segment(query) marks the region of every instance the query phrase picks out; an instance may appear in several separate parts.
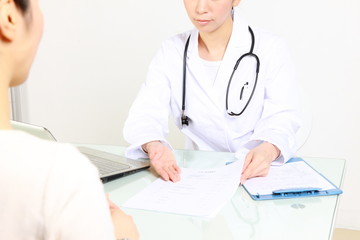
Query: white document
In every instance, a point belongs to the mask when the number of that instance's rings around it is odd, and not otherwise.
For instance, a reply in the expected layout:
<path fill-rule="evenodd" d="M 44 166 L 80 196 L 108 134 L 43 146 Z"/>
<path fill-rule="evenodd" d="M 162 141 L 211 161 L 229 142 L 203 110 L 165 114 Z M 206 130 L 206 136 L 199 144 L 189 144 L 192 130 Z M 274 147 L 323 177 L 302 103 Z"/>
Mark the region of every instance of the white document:
<path fill-rule="evenodd" d="M 271 166 L 268 176 L 264 177 L 258 177 L 247 180 L 244 184 L 248 192 L 252 195 L 266 195 L 273 194 L 273 191 L 291 189 L 305 189 L 318 188 L 324 190 L 334 189 L 334 186 L 325 178 L 316 171 L 309 166 L 306 162 L 302 161 L 298 161 L 296 162 L 288 163 L 281 166 Z"/>
<path fill-rule="evenodd" d="M 204 170 L 181 168 L 181 180 L 176 183 L 170 181 L 166 182 L 160 178 L 156 180 L 143 190 L 135 195 L 122 205 L 123 207 L 149 210 L 179 214 L 196 216 L 209 217 L 216 215 L 221 209 L 232 197 L 239 186 L 243 162 L 239 160 L 231 164 L 215 169 L 202 169 Z"/>

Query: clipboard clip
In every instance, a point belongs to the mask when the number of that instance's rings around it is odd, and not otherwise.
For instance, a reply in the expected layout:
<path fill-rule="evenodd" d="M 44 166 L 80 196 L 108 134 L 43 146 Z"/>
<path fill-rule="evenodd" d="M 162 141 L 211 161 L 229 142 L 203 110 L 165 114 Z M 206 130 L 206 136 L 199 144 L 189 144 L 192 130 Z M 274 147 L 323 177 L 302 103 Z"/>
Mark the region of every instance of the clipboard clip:
<path fill-rule="evenodd" d="M 290 188 L 288 189 L 281 189 L 275 190 L 273 191 L 273 195 L 279 195 L 283 196 L 294 195 L 313 195 L 321 190 L 321 188 Z"/>

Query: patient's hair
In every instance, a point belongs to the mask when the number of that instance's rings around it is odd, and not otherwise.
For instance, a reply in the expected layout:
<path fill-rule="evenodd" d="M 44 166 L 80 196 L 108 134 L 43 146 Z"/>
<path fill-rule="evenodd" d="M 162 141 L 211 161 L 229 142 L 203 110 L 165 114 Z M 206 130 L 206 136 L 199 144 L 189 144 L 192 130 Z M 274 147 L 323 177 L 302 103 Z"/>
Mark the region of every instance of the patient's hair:
<path fill-rule="evenodd" d="M 30 0 L 14 0 L 14 1 L 16 5 L 22 12 L 22 13 L 26 13 L 29 8 L 30 4 Z"/>

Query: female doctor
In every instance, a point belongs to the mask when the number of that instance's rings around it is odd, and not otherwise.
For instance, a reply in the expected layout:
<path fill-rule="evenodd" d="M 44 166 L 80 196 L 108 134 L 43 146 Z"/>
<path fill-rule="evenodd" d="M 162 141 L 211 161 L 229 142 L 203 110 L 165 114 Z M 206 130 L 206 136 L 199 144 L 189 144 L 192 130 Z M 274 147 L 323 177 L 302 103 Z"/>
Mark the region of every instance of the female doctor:
<path fill-rule="evenodd" d="M 177 164 L 170 145 L 165 138 L 168 132 L 167 119 L 171 113 L 176 124 L 186 137 L 186 148 L 201 150 L 236 152 L 245 159 L 241 180 L 242 184 L 248 178 L 259 176 L 266 176 L 272 163 L 282 164 L 293 156 L 295 149 L 295 134 L 300 125 L 300 112 L 298 88 L 289 53 L 283 41 L 273 34 L 252 27 L 233 10 L 241 0 L 184 0 L 186 11 L 196 29 L 175 36 L 163 42 L 162 46 L 150 64 L 147 78 L 131 108 L 124 127 L 124 137 L 131 145 L 127 150 L 126 155 L 131 158 L 149 157 L 152 167 L 165 180 L 180 181 L 180 169 Z"/>

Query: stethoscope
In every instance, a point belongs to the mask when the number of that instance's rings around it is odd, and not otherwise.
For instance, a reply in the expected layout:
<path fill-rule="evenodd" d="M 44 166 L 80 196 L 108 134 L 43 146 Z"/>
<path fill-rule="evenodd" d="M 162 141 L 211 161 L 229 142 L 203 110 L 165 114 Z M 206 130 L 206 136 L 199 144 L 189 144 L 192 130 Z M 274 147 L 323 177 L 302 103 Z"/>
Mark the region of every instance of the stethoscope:
<path fill-rule="evenodd" d="M 226 109 L 227 113 L 231 116 L 240 116 L 244 112 L 252 98 L 256 87 L 260 65 L 260 61 L 257 55 L 253 53 L 255 42 L 255 38 L 254 34 L 250 26 L 248 28 L 251 35 L 252 41 L 251 47 L 249 52 L 244 54 L 237 60 L 229 80 L 227 88 L 226 97 Z M 255 58 L 256 62 L 256 75 L 254 85 L 249 98 L 242 110 L 237 113 L 228 111 L 228 98 L 230 86 L 235 72 L 237 69 L 240 63 L 245 57 L 251 57 Z M 189 118 L 185 114 L 185 109 L 186 87 L 186 75 L 187 53 L 188 47 L 190 40 L 191 34 L 187 40 L 184 51 L 183 62 L 183 78 L 182 101 L 182 108 L 181 121 L 182 125 L 189 125 Z M 243 86 L 240 91 L 240 100 L 242 100 L 245 88 L 246 88 L 250 85 L 247 81 Z"/>

